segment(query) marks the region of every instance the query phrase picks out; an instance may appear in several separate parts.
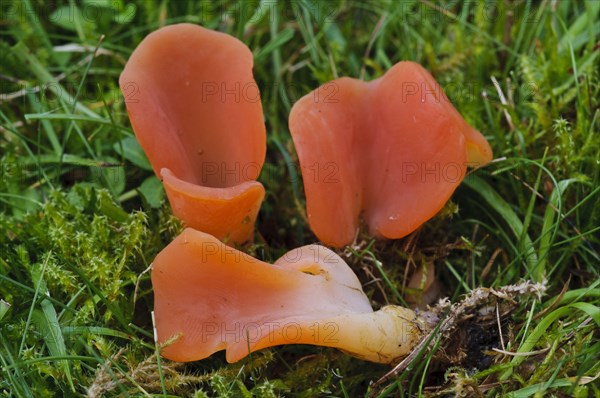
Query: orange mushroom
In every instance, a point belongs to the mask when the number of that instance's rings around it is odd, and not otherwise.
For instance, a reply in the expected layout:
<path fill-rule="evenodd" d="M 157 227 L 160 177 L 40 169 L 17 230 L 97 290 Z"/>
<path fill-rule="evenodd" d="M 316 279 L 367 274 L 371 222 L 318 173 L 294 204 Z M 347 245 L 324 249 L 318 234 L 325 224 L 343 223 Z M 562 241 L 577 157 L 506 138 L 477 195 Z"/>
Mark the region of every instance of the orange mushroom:
<path fill-rule="evenodd" d="M 328 245 L 339 247 L 351 243 L 359 226 L 359 218 L 362 213 L 372 235 L 392 239 L 404 237 L 416 229 L 440 210 L 465 176 L 467 165 L 480 165 L 493 159 L 490 146 L 480 133 L 468 125 L 452 105 L 432 76 L 421 66 L 412 62 L 400 62 L 390 69 L 384 76 L 369 82 L 348 78 L 340 78 L 324 85 L 300 99 L 291 109 L 289 126 L 300 162 L 304 182 L 308 220 L 313 231 L 320 240 Z"/>
<path fill-rule="evenodd" d="M 259 91 L 252 75 L 253 55 L 243 43 L 228 35 L 190 24 L 179 24 L 165 27 L 149 34 L 133 52 L 120 77 L 119 84 L 124 94 L 127 110 L 136 136 L 149 159 L 157 176 L 161 176 L 174 214 L 187 225 L 231 242 L 241 243 L 251 238 L 258 211 L 264 196 L 264 187 L 255 181 L 260 173 L 265 157 L 266 137 Z"/>
<path fill-rule="evenodd" d="M 426 306 L 432 304 L 440 295 L 440 285 L 436 275 L 434 264 L 431 260 L 424 266 L 419 265 L 411 275 L 406 286 L 408 289 L 407 293 L 405 297 L 407 302 L 418 308 L 426 308 Z"/>
<path fill-rule="evenodd" d="M 155 300 L 154 309 L 157 338 L 160 343 L 170 342 L 162 349 L 162 356 L 177 361 L 190 361 L 203 359 L 225 348 L 227 361 L 234 362 L 259 349 L 284 344 L 307 344 L 335 347 L 360 358 L 378 363 L 391 363 L 407 355 L 420 340 L 424 325 L 412 310 L 389 305 L 374 313 L 356 276 L 344 261 L 329 249 L 318 245 L 305 246 L 291 251 L 272 265 L 265 263 L 225 245 L 210 235 L 188 228 L 161 252 L 153 262 L 152 279 Z"/>

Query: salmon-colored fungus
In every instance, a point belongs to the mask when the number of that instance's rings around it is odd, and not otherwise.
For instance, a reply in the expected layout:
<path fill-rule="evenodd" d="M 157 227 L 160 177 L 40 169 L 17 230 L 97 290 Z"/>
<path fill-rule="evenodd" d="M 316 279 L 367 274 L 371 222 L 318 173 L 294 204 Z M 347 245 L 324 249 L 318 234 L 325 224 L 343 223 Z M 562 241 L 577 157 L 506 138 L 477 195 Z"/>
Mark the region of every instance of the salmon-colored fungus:
<path fill-rule="evenodd" d="M 377 237 L 394 239 L 406 236 L 432 217 L 443 207 L 465 175 L 467 166 L 479 166 L 492 160 L 492 152 L 486 139 L 466 122 L 452 105 L 437 82 L 424 68 L 413 62 L 400 62 L 378 79 L 368 82 L 344 77 L 325 84 L 297 101 L 291 110 L 289 126 L 300 162 L 304 182 L 308 220 L 314 233 L 325 244 L 338 247 L 351 243 L 359 227 L 360 214 L 364 218 L 371 234 Z"/>
<path fill-rule="evenodd" d="M 252 74 L 253 54 L 243 43 L 231 36 L 190 24 L 179 24 L 165 27 L 149 34 L 133 52 L 120 77 L 119 84 L 124 94 L 127 110 L 136 136 L 149 159 L 157 176 L 161 177 L 174 214 L 188 226 L 204 231 L 229 242 L 242 243 L 252 237 L 257 214 L 264 196 L 264 188 L 256 179 L 260 173 L 265 158 L 266 140 L 262 109 L 258 88 Z"/>
<path fill-rule="evenodd" d="M 217 351 L 225 349 L 227 361 L 234 362 L 259 349 L 284 344 L 307 344 L 335 347 L 360 358 L 378 363 L 391 363 L 409 354 L 422 337 L 425 327 L 413 311 L 401 307 L 389 306 L 373 311 L 358 279 L 346 263 L 332 251 L 320 245 L 309 245 L 290 251 L 272 265 L 263 262 L 225 245 L 210 235 L 188 228 L 161 252 L 153 262 L 152 277 L 155 299 L 155 322 L 158 341 L 165 345 L 161 355 L 176 361 L 190 361 L 203 359 Z"/>

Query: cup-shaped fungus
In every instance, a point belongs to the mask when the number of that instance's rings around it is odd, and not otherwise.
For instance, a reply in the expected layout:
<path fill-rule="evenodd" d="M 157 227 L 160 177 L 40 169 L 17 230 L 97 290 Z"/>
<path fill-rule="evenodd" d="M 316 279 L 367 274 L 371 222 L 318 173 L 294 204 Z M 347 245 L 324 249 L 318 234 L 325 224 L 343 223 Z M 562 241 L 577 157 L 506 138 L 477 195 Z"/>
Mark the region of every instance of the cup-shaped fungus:
<path fill-rule="evenodd" d="M 480 165 L 493 159 L 491 149 L 484 137 L 466 122 L 448 100 L 440 86 L 424 68 L 414 62 L 400 62 L 378 79 L 368 82 L 350 78 L 341 78 L 325 84 L 302 98 L 294 105 L 290 113 L 289 126 L 300 162 L 304 182 L 308 220 L 313 231 L 322 242 L 332 246 L 341 247 L 352 241 L 359 226 L 359 218 L 362 213 L 372 235 L 391 239 L 400 238 L 412 232 L 439 211 L 465 176 L 467 165 Z"/>
<path fill-rule="evenodd" d="M 170 342 L 161 350 L 164 357 L 178 361 L 191 361 L 205 358 L 217 351 L 226 349 L 226 361 L 234 362 L 259 349 L 284 344 L 307 344 L 335 347 L 362 359 L 382 363 L 390 363 L 407 355 L 421 338 L 422 324 L 413 311 L 401 307 L 387 306 L 374 313 L 356 276 L 345 262 L 332 251 L 320 245 L 305 246 L 289 252 L 272 265 L 265 263 L 225 245 L 210 235 L 188 228 L 163 250 L 158 255 L 153 263 L 152 274 L 155 302 L 154 306 L 157 338 L 160 343 Z"/>
<path fill-rule="evenodd" d="M 243 43 L 228 35 L 190 24 L 179 24 L 165 27 L 149 34 L 132 53 L 120 77 L 119 81 L 133 129 L 156 174 L 161 177 L 174 214 L 187 225 L 231 242 L 241 243 L 251 238 L 258 211 L 264 196 L 264 187 L 256 181 L 265 159 L 266 138 L 259 92 L 252 75 L 253 55 Z"/>

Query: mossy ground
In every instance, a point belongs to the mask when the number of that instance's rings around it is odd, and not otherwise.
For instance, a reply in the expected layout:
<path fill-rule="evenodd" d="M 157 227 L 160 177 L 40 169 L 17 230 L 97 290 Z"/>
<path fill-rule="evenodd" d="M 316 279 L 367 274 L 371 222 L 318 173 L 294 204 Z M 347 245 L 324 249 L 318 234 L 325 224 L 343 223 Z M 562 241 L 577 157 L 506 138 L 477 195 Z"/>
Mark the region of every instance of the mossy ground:
<path fill-rule="evenodd" d="M 372 1 L 216 2 L 100 0 L 67 1 L 1 0 L 0 5 L 0 188 L 0 395 L 13 397 L 87 396 L 337 396 L 354 397 L 372 393 L 378 396 L 600 396 L 599 376 L 600 272 L 600 107 L 600 1 Z M 116 81 L 128 56 L 146 34 L 163 25 L 185 21 L 230 33 L 245 42 L 255 54 L 255 77 L 260 87 L 268 134 L 268 155 L 261 179 L 268 193 L 257 223 L 256 242 L 241 249 L 269 262 L 292 248 L 315 241 L 304 216 L 304 199 L 296 157 L 286 124 L 290 106 L 302 95 L 339 75 L 374 79 L 399 60 L 416 60 L 432 72 L 464 117 L 488 137 L 498 161 L 469 175 L 443 211 L 410 237 L 395 242 L 376 242 L 359 235 L 356 248 L 345 253 L 375 305 L 404 304 L 406 274 L 433 261 L 444 294 L 456 301 L 476 287 L 499 287 L 524 280 L 547 281 L 548 290 L 542 298 L 523 297 L 501 311 L 500 323 L 478 318 L 458 330 L 448 344 L 445 336 L 427 353 L 375 393 L 369 386 L 390 368 L 353 359 L 335 350 L 306 346 L 286 346 L 258 352 L 236 364 L 227 365 L 221 352 L 201 362 L 183 365 L 159 360 L 152 336 L 152 290 L 147 269 L 153 258 L 182 228 L 172 217 L 160 186 L 133 136 Z"/>

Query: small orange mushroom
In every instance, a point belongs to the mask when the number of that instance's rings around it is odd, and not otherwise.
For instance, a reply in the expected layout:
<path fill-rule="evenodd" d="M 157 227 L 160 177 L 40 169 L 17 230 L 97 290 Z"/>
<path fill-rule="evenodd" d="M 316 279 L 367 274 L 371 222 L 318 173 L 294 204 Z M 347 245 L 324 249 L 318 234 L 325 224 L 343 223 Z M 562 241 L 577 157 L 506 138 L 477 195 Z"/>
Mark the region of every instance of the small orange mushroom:
<path fill-rule="evenodd" d="M 400 62 L 390 69 L 384 76 L 369 82 L 348 78 L 340 78 L 324 85 L 300 99 L 291 109 L 289 127 L 299 158 L 304 182 L 308 220 L 314 233 L 325 244 L 338 247 L 351 243 L 359 226 L 359 218 L 362 213 L 372 235 L 392 239 L 400 238 L 411 233 L 440 210 L 465 176 L 467 165 L 480 165 L 493 159 L 490 146 L 483 136 L 469 125 L 454 108 L 432 76 L 421 66 L 412 62 Z"/>
<path fill-rule="evenodd" d="M 432 304 L 440 295 L 440 284 L 436 276 L 435 268 L 433 262 L 429 261 L 425 266 L 419 265 L 411 275 L 406 286 L 408 289 L 407 293 L 405 297 L 407 302 L 419 308 L 424 308 L 428 305 Z"/>
<path fill-rule="evenodd" d="M 154 309 L 157 338 L 160 343 L 168 342 L 161 352 L 166 358 L 178 361 L 191 361 L 203 359 L 225 348 L 227 361 L 234 362 L 259 349 L 284 344 L 307 344 L 335 347 L 360 358 L 378 363 L 391 363 L 407 355 L 421 339 L 424 326 L 413 311 L 398 306 L 387 306 L 377 311 L 373 311 L 357 277 L 343 260 L 332 251 L 320 245 L 311 245 L 292 250 L 272 265 L 263 262 L 225 245 L 210 235 L 187 228 L 155 258 L 152 269 L 152 280 L 155 301 Z"/>
<path fill-rule="evenodd" d="M 264 196 L 264 187 L 255 181 L 260 173 L 265 157 L 266 147 L 265 129 L 259 91 L 252 75 L 253 55 L 243 43 L 228 35 L 190 24 L 179 24 L 165 27 L 149 34 L 133 52 L 120 77 L 119 81 L 133 129 L 157 176 L 161 176 L 174 214 L 188 225 L 232 242 L 241 243 L 251 238 L 257 214 Z"/>

